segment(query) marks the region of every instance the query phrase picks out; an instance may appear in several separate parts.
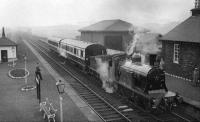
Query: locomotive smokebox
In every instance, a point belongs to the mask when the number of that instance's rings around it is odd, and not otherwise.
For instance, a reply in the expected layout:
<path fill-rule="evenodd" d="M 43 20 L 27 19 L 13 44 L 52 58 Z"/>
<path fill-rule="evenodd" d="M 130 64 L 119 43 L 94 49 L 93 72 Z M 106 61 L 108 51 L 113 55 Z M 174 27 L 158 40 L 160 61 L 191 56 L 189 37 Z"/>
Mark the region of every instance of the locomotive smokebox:
<path fill-rule="evenodd" d="M 139 65 L 143 64 L 141 62 L 141 54 L 139 53 L 134 53 L 132 56 L 131 60 L 133 61 L 131 62 Z"/>

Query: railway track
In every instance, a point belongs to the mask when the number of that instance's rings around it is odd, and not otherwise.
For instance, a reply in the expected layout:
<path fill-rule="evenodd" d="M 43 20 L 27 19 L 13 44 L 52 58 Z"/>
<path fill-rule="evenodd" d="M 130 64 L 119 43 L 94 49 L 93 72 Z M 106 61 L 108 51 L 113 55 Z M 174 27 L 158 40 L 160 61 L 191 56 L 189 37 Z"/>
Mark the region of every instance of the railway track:
<path fill-rule="evenodd" d="M 76 91 L 88 104 L 97 114 L 103 121 L 108 122 L 116 121 L 123 122 L 131 122 L 131 120 L 125 116 L 119 111 L 112 106 L 112 105 L 105 101 L 102 97 L 97 94 L 91 89 L 86 85 L 72 73 L 65 68 L 56 61 L 47 55 L 45 51 L 40 48 L 40 45 L 36 45 L 36 43 L 31 42 L 30 44 L 45 58 L 56 71 L 59 71 L 59 69 L 62 69 L 62 73 L 69 74 L 74 78 L 69 80 L 68 80 L 69 78 L 64 77 L 65 80 L 68 81 L 73 88 L 77 90 Z"/>
<path fill-rule="evenodd" d="M 48 50 L 47 47 L 45 50 L 45 44 L 38 42 L 31 43 L 29 42 L 42 56 L 47 57 L 44 59 L 48 59 L 48 61 L 57 72 L 58 67 L 62 67 L 60 68 L 64 71 L 59 72 L 63 74 L 62 76 L 66 75 L 66 73 L 70 74 L 74 79 L 75 80 L 70 80 L 69 82 L 71 85 L 77 92 L 84 101 L 99 115 L 103 121 L 129 121 L 135 121 L 137 122 L 142 121 L 155 122 L 153 121 L 168 122 L 175 122 L 180 121 L 191 122 L 191 120 L 185 118 L 179 115 L 177 116 L 178 115 L 172 113 L 152 114 L 148 114 L 136 106 L 131 106 L 131 107 L 133 111 L 123 111 L 129 109 L 126 109 L 126 106 L 117 104 L 110 104 L 110 103 L 112 100 L 104 100 L 106 99 L 102 97 L 101 92 L 97 94 L 96 91 L 94 91 L 89 87 L 83 83 L 80 79 L 76 78 L 78 77 L 63 67 L 63 65 L 59 63 L 47 55 L 46 54 Z M 131 114 L 138 114 L 142 117 L 141 118 L 135 117 Z M 40 46 L 43 45 L 42 47 Z"/>

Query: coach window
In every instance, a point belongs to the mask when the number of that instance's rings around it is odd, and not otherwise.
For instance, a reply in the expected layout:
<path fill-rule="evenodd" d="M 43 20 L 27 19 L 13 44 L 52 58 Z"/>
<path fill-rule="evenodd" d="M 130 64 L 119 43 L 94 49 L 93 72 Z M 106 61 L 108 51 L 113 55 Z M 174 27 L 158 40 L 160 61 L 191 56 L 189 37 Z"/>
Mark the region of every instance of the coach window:
<path fill-rule="evenodd" d="M 68 46 L 66 44 L 66 49 L 68 52 Z"/>
<path fill-rule="evenodd" d="M 69 47 L 69 51 L 72 52 L 72 47 Z"/>
<path fill-rule="evenodd" d="M 70 52 L 74 53 L 73 52 L 73 48 L 71 47 L 70 47 Z"/>
<path fill-rule="evenodd" d="M 73 52 L 73 48 L 71 47 L 69 47 L 69 51 L 72 52 Z"/>
<path fill-rule="evenodd" d="M 80 58 L 80 49 L 77 49 L 77 54 Z"/>
<path fill-rule="evenodd" d="M 62 45 L 62 49 L 65 49 L 65 45 Z"/>
<path fill-rule="evenodd" d="M 74 48 L 74 54 L 76 55 L 77 50 L 78 49 Z"/>
<path fill-rule="evenodd" d="M 178 64 L 179 62 L 179 57 L 180 45 L 178 44 L 174 44 L 174 51 L 173 58 L 173 62 Z"/>
<path fill-rule="evenodd" d="M 83 50 L 81 50 L 81 57 L 83 57 Z"/>

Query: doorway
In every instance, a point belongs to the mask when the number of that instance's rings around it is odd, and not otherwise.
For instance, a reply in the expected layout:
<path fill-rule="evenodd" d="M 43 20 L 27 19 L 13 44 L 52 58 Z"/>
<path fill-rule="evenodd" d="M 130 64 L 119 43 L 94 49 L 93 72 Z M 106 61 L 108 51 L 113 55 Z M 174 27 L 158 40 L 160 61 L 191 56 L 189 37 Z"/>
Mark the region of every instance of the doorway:
<path fill-rule="evenodd" d="M 157 55 L 155 54 L 150 54 L 149 57 L 149 62 L 151 66 L 154 66 L 155 64 Z"/>
<path fill-rule="evenodd" d="M 122 47 L 122 36 L 105 36 L 104 41 L 104 45 L 107 47 L 105 48 L 115 49 L 113 50 L 118 50 L 122 51 L 123 50 Z"/>
<path fill-rule="evenodd" d="M 1 50 L 1 61 L 4 62 L 8 62 L 8 59 L 7 50 Z"/>

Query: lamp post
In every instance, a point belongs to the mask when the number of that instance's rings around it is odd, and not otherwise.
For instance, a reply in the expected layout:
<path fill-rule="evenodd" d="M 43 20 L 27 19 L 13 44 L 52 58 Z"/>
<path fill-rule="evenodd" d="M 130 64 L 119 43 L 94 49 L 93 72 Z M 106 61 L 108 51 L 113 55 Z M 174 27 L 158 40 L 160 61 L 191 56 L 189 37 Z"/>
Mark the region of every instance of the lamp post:
<path fill-rule="evenodd" d="M 60 80 L 57 82 L 56 83 L 57 89 L 59 94 L 60 102 L 60 121 L 63 122 L 63 112 L 62 103 L 63 97 L 62 99 L 62 94 L 64 94 L 65 90 L 64 92 L 65 87 L 65 83 Z"/>
<path fill-rule="evenodd" d="M 27 80 L 26 71 L 26 62 L 27 58 L 25 54 L 24 58 L 25 62 L 25 70 L 24 68 L 25 72 L 25 84 L 27 84 Z"/>
<path fill-rule="evenodd" d="M 12 47 L 12 54 L 13 58 L 12 56 L 13 60 L 13 67 L 15 67 L 14 57 L 15 55 L 14 56 L 15 51 L 15 47 Z"/>

